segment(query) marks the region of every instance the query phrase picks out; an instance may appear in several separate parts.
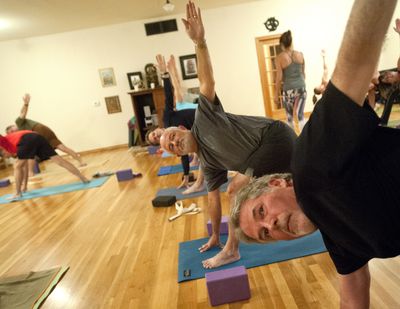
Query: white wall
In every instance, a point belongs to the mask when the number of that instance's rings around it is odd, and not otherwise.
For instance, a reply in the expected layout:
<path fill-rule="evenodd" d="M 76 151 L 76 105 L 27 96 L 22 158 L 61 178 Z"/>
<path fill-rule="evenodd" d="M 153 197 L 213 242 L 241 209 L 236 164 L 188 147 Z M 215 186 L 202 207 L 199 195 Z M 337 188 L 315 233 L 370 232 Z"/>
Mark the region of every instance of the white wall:
<path fill-rule="evenodd" d="M 179 32 L 146 37 L 143 23 L 151 20 L 116 25 L 0 43 L 0 106 L 1 110 L 0 131 L 12 122 L 18 114 L 22 104 L 21 96 L 28 91 L 32 96 L 29 117 L 50 126 L 65 144 L 79 151 L 127 143 L 127 122 L 133 114 L 130 98 L 127 94 L 130 87 L 125 73 L 144 70 L 145 63 L 154 62 L 156 53 L 173 54 L 177 57 L 195 52 L 192 43 L 186 36 L 178 15 Z M 295 49 L 303 51 L 306 61 L 306 78 L 308 93 L 320 81 L 322 70 L 320 51 L 322 47 L 327 50 L 328 67 L 332 70 L 351 4 L 348 0 L 325 1 L 315 0 L 303 0 L 300 7 L 297 1 L 281 1 L 265 0 L 223 8 L 204 11 L 203 16 L 210 53 L 213 61 L 217 92 L 227 111 L 240 114 L 265 115 L 254 38 L 270 34 L 263 25 L 267 18 L 275 17 L 281 22 L 278 30 L 271 34 L 280 33 L 289 29 L 293 31 Z M 395 67 L 399 51 L 398 35 L 391 29 L 388 34 L 381 59 L 380 68 Z M 97 69 L 113 66 L 118 86 L 102 88 Z M 107 114 L 104 97 L 119 94 L 123 113 Z M 197 86 L 198 80 L 183 81 L 186 87 Z M 312 110 L 311 95 L 309 95 L 306 110 Z M 94 106 L 97 101 L 101 102 L 100 108 Z"/>

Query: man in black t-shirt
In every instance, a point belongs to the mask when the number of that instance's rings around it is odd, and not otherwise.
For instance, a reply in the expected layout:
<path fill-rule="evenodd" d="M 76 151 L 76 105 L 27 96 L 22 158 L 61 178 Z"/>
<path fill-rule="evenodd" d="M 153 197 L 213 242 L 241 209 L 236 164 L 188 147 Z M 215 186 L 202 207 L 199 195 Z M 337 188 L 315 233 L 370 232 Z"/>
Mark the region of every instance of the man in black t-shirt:
<path fill-rule="evenodd" d="M 232 224 L 237 228 L 241 238 L 265 242 L 275 239 L 287 240 L 305 236 L 319 228 L 326 246 L 340 276 L 341 292 L 341 306 L 347 308 L 368 308 L 370 280 L 368 261 L 373 258 L 393 257 L 400 254 L 400 226 L 397 221 L 400 216 L 400 130 L 379 126 L 379 119 L 368 104 L 363 105 L 369 82 L 379 57 L 384 36 L 396 5 L 396 0 L 371 1 L 367 0 L 356 0 L 350 16 L 332 79 L 297 141 L 292 159 L 292 174 L 275 174 L 256 180 L 237 194 L 236 204 L 232 212 Z M 372 22 L 376 27 L 372 33 L 369 26 Z"/>

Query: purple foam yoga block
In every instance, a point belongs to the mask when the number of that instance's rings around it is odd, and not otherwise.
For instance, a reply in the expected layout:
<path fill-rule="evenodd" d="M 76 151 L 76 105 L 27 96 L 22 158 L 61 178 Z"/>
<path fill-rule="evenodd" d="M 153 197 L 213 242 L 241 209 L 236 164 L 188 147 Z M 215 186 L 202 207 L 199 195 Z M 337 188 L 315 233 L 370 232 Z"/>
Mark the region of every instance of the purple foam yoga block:
<path fill-rule="evenodd" d="M 222 216 L 221 221 L 220 230 L 220 234 L 228 234 L 228 227 L 229 217 L 225 216 Z M 208 235 L 211 236 L 212 232 L 212 225 L 210 219 L 207 223 L 207 227 Z"/>
<path fill-rule="evenodd" d="M 5 187 L 9 185 L 10 185 L 10 180 L 8 179 L 1 179 L 0 182 L 0 187 Z"/>
<path fill-rule="evenodd" d="M 33 170 L 34 174 L 39 174 L 41 172 L 40 169 L 39 164 L 36 160 L 34 166 Z"/>
<path fill-rule="evenodd" d="M 123 181 L 130 180 L 134 178 L 134 176 L 132 172 L 132 169 L 124 169 L 126 170 L 121 170 L 116 172 L 117 180 L 119 181 Z"/>
<path fill-rule="evenodd" d="M 148 153 L 151 154 L 156 154 L 157 152 L 160 148 L 159 146 L 148 146 Z"/>
<path fill-rule="evenodd" d="M 208 293 L 211 305 L 214 306 L 237 301 L 245 300 L 250 298 L 250 290 L 247 272 L 244 266 L 239 266 L 231 268 L 218 271 L 210 272 L 205 274 Z"/>

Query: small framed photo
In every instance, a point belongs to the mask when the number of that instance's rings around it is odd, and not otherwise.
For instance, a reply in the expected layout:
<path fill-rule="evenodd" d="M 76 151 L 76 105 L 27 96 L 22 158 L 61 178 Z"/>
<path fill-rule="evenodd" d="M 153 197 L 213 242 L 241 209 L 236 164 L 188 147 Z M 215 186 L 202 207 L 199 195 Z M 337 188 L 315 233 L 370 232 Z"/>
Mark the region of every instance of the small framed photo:
<path fill-rule="evenodd" d="M 107 87 L 114 86 L 116 85 L 116 81 L 114 73 L 113 68 L 105 68 L 103 69 L 99 69 L 99 73 L 101 81 L 103 87 Z"/>
<path fill-rule="evenodd" d="M 110 97 L 105 97 L 105 100 L 108 114 L 117 113 L 122 112 L 120 103 L 119 96 L 112 96 Z"/>
<path fill-rule="evenodd" d="M 139 72 L 135 72 L 127 73 L 128 81 L 129 81 L 130 89 L 135 90 L 139 90 L 137 89 L 142 88 L 143 83 L 143 79 L 142 74 L 139 70 Z"/>
<path fill-rule="evenodd" d="M 190 54 L 192 55 L 179 56 L 181 68 L 182 76 L 184 80 L 188 79 L 197 78 L 197 61 L 196 54 Z"/>

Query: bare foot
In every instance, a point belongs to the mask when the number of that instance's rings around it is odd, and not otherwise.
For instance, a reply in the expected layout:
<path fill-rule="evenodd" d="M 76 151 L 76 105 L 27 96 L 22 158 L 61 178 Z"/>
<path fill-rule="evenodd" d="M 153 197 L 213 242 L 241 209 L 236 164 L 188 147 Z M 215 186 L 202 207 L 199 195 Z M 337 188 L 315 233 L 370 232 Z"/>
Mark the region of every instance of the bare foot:
<path fill-rule="evenodd" d="M 223 248 L 223 244 L 219 241 L 219 237 L 217 237 L 214 235 L 212 235 L 209 240 L 206 244 L 204 244 L 199 248 L 198 249 L 200 252 L 204 252 L 216 246 L 220 248 Z"/>
<path fill-rule="evenodd" d="M 87 163 L 83 162 L 80 162 L 79 165 L 79 167 L 83 167 L 87 166 Z"/>
<path fill-rule="evenodd" d="M 224 265 L 235 262 L 240 259 L 240 255 L 238 250 L 234 252 L 226 250 L 223 250 L 213 257 L 209 259 L 202 261 L 203 267 L 207 269 L 215 268 Z"/>
<path fill-rule="evenodd" d="M 204 190 L 204 186 L 203 184 L 199 185 L 197 185 L 196 183 L 190 187 L 186 190 L 181 193 L 184 194 L 189 194 L 202 191 Z"/>
<path fill-rule="evenodd" d="M 6 199 L 11 201 L 16 200 L 22 197 L 22 193 L 17 193 L 12 196 L 7 198 Z"/>
<path fill-rule="evenodd" d="M 82 176 L 81 179 L 82 182 L 86 184 L 90 183 L 90 179 L 89 181 L 86 177 Z"/>

